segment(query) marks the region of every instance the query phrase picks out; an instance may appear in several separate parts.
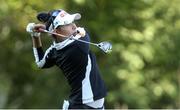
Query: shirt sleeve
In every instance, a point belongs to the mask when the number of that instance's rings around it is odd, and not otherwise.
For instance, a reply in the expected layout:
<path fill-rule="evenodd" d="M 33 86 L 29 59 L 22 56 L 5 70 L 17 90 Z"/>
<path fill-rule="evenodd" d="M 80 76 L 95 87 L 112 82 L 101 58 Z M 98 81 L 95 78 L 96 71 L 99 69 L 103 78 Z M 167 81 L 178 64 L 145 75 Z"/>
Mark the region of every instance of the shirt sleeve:
<path fill-rule="evenodd" d="M 54 64 L 54 60 L 53 55 L 54 51 L 52 47 L 51 45 L 51 47 L 47 49 L 45 53 L 43 51 L 42 47 L 37 48 L 33 48 L 34 58 L 35 56 L 35 61 L 38 67 L 41 68 L 48 68 L 54 66 L 55 62 Z"/>

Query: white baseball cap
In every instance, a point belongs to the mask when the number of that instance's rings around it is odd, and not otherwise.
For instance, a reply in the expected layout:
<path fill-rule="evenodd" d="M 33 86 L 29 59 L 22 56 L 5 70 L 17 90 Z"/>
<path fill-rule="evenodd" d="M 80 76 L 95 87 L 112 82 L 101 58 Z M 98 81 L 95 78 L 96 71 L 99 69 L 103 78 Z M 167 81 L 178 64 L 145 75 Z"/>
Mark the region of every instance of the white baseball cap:
<path fill-rule="evenodd" d="M 58 11 L 53 12 L 52 16 L 55 16 L 55 18 L 49 28 L 49 30 L 51 30 L 55 29 L 59 26 L 61 26 L 69 24 L 75 21 L 75 20 L 79 20 L 81 17 L 82 16 L 78 13 L 72 14 L 70 14 L 63 10 L 59 9 Z"/>

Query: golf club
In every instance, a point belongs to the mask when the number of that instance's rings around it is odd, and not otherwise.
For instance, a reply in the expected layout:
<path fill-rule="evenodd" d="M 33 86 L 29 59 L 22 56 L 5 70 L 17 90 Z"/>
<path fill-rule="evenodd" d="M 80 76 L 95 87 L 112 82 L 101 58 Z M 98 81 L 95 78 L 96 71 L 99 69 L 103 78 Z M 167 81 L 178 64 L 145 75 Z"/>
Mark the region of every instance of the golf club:
<path fill-rule="evenodd" d="M 99 48 L 104 52 L 106 53 L 110 53 L 112 50 L 112 44 L 106 41 L 105 42 L 95 43 L 90 42 L 79 39 L 74 38 L 74 37 L 72 34 L 69 38 L 70 39 L 71 39 L 81 42 L 93 45 Z M 65 37 L 67 38 L 69 36 L 67 36 L 60 34 L 48 31 L 43 29 L 38 29 L 41 31 L 46 33 L 53 34 L 58 36 Z"/>

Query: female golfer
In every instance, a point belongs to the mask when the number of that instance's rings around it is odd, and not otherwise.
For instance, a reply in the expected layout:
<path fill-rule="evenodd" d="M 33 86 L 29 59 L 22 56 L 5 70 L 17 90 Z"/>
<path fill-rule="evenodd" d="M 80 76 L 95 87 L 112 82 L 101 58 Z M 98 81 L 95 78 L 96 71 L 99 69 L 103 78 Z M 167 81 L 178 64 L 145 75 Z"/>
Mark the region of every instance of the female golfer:
<path fill-rule="evenodd" d="M 63 72 L 71 88 L 71 94 L 69 95 L 69 99 L 64 101 L 63 108 L 64 110 L 71 109 L 104 109 L 104 99 L 106 95 L 106 88 L 104 83 L 100 76 L 99 69 L 97 65 L 95 56 L 92 53 L 89 48 L 89 44 L 87 44 L 68 38 L 73 36 L 77 39 L 85 40 L 86 41 L 90 41 L 90 38 L 88 34 L 84 29 L 85 28 L 77 27 L 73 21 L 78 20 L 82 17 L 79 13 L 73 14 L 68 13 L 63 10 L 59 9 L 60 10 L 53 10 L 47 13 L 38 13 L 37 18 L 42 24 L 29 23 L 26 28 L 27 32 L 31 34 L 32 37 L 33 51 L 36 63 L 39 68 L 49 68 L 55 65 L 59 67 Z M 42 30 L 46 30 L 63 35 L 62 37 L 56 35 L 52 35 L 53 40 L 53 44 L 45 52 L 43 52 L 40 34 Z"/>

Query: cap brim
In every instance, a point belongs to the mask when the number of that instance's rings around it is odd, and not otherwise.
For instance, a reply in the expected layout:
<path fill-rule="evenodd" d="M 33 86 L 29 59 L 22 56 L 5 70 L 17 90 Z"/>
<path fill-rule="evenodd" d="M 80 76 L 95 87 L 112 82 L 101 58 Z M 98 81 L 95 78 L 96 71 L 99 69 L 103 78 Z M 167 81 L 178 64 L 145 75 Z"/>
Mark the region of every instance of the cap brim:
<path fill-rule="evenodd" d="M 81 14 L 77 13 L 72 15 L 73 17 L 74 15 L 74 20 L 78 20 L 81 19 Z"/>

